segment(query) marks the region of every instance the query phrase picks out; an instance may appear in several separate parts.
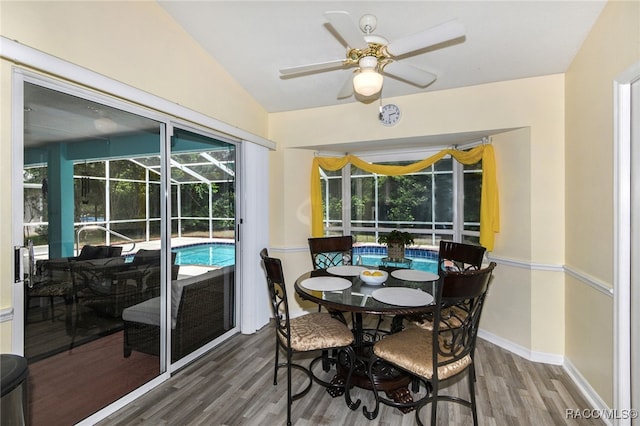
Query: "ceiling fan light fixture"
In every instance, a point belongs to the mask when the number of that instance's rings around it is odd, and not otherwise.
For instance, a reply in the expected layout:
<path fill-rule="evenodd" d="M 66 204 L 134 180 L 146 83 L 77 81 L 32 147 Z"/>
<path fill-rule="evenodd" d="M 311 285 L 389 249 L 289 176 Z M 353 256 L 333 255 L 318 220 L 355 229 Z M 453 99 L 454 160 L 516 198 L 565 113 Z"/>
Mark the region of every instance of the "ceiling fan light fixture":
<path fill-rule="evenodd" d="M 353 77 L 353 83 L 354 91 L 363 96 L 373 96 L 381 91 L 383 83 L 383 76 L 374 70 L 368 69 L 363 69 Z"/>

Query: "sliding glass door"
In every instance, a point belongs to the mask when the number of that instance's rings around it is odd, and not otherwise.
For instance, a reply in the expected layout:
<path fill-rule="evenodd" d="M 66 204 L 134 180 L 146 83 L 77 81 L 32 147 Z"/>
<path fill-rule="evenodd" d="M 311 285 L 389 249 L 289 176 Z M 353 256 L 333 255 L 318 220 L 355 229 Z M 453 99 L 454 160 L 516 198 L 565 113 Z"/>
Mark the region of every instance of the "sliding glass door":
<path fill-rule="evenodd" d="M 232 144 L 214 139 L 192 130 L 174 128 L 171 143 L 170 170 L 172 275 L 171 297 L 171 327 L 172 363 L 202 348 L 235 326 L 235 305 L 236 237 L 236 147 Z"/>
<path fill-rule="evenodd" d="M 24 267 L 24 318 L 16 320 L 24 334 L 24 353 L 29 362 L 32 390 L 29 394 L 33 424 L 74 424 L 170 370 L 172 363 L 182 364 L 213 345 L 223 334 L 235 327 L 236 207 L 237 146 L 192 128 L 181 128 L 164 118 L 103 97 L 51 83 L 26 80 L 23 85 L 23 160 L 21 188 L 23 195 L 23 243 L 29 254 Z"/>
<path fill-rule="evenodd" d="M 146 303 L 164 293 L 160 280 L 161 262 L 160 252 L 152 261 L 153 265 L 143 267 L 130 261 L 143 242 L 162 239 L 162 230 L 151 235 L 145 234 L 146 216 L 160 211 L 160 198 L 146 195 L 147 181 L 145 171 L 134 158 L 160 157 L 165 125 L 155 120 L 95 101 L 31 83 L 24 83 L 23 225 L 24 245 L 29 248 L 30 262 L 24 288 L 24 353 L 29 362 L 32 390 L 29 395 L 33 424 L 72 424 L 92 414 L 156 377 L 165 369 L 158 356 L 142 353 L 129 357 L 124 353 L 124 312 L 133 305 Z"/>

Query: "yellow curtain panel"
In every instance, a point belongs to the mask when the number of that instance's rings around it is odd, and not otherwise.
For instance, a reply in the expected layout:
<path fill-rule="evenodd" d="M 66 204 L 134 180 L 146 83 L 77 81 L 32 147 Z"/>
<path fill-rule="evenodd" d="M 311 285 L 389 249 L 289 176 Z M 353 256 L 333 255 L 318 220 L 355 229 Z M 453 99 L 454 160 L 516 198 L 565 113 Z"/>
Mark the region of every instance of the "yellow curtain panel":
<path fill-rule="evenodd" d="M 473 164 L 481 160 L 483 169 L 480 220 L 480 244 L 490 251 L 493 251 L 495 233 L 500 231 L 498 191 L 496 177 L 496 167 L 493 146 L 489 145 L 480 145 L 468 151 L 462 151 L 451 149 L 446 149 L 430 157 L 412 164 L 402 166 L 382 165 L 368 163 L 353 155 L 348 155 L 340 158 L 332 157 L 315 157 L 312 164 L 311 179 L 312 234 L 315 237 L 323 236 L 324 232 L 320 173 L 319 168 L 329 171 L 336 171 L 341 169 L 349 163 L 365 171 L 382 175 L 395 176 L 417 172 L 429 166 L 449 154 L 462 164 Z"/>

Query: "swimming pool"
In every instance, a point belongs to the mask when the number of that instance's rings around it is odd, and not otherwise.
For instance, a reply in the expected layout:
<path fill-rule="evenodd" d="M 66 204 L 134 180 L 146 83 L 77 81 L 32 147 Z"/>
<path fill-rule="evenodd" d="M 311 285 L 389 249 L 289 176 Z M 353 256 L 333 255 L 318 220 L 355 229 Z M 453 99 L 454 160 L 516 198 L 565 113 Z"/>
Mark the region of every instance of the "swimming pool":
<path fill-rule="evenodd" d="M 424 249 L 406 249 L 406 257 L 412 260 L 411 268 L 418 270 L 425 271 L 437 274 L 438 272 L 437 262 L 438 252 Z M 358 263 L 359 259 L 364 266 L 380 266 L 382 258 L 386 256 L 386 248 L 378 246 L 365 246 L 359 247 L 355 246 L 353 250 L 354 258 L 354 263 Z"/>
<path fill-rule="evenodd" d="M 195 265 L 222 266 L 235 265 L 235 245 L 227 243 L 202 243 L 192 245 L 172 248 L 172 252 L 176 252 L 176 259 L 175 263 L 178 265 Z"/>
<path fill-rule="evenodd" d="M 227 266 L 235 264 L 235 244 L 229 243 L 200 243 L 196 244 L 172 248 L 172 252 L 176 252 L 176 265 L 197 265 L 220 266 Z M 434 273 L 438 273 L 437 268 L 437 251 L 421 249 L 407 249 L 406 253 L 407 257 L 413 261 L 411 268 Z M 382 258 L 386 256 L 386 248 L 378 246 L 356 246 L 353 250 L 355 264 L 360 259 L 361 263 L 366 266 L 380 266 Z"/>
<path fill-rule="evenodd" d="M 437 273 L 437 261 L 426 259 L 414 258 L 412 260 L 411 269 L 414 269 L 438 274 Z M 379 255 L 361 255 L 362 265 L 367 266 L 381 266 L 381 259 L 385 256 Z M 356 261 L 357 263 L 357 256 Z"/>

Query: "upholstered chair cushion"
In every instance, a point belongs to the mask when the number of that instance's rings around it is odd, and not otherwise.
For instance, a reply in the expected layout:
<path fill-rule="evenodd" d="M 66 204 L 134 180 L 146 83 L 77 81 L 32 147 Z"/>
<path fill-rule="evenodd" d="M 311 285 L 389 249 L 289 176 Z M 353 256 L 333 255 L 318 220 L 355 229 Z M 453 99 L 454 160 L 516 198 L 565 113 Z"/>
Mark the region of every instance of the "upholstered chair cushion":
<path fill-rule="evenodd" d="M 401 332 L 387 336 L 374 345 L 374 351 L 376 355 L 396 365 L 428 380 L 433 377 L 432 352 L 432 332 L 427 331 L 416 327 L 407 329 Z M 438 379 L 444 379 L 449 378 L 462 371 L 472 362 L 470 356 L 467 355 L 461 359 L 438 368 Z M 439 362 L 444 362 L 448 358 L 440 355 Z"/>
<path fill-rule="evenodd" d="M 353 341 L 353 334 L 345 324 L 326 313 L 315 312 L 310 314 L 304 315 L 290 320 L 291 337 L 291 348 L 295 351 L 308 351 L 349 346 Z M 286 341 L 283 335 L 279 336 L 286 348 Z"/>

